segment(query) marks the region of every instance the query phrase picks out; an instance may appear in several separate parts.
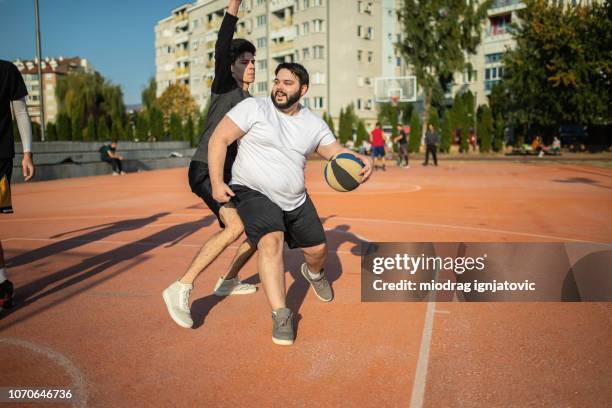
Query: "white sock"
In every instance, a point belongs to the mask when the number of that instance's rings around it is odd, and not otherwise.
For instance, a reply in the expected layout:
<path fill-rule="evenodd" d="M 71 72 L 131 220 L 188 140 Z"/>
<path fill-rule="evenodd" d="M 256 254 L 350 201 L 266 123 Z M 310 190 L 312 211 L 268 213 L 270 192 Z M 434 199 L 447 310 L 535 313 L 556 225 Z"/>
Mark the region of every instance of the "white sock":
<path fill-rule="evenodd" d="M 321 272 L 315 274 L 313 273 L 307 268 L 308 274 L 309 275 L 311 279 L 317 279 L 321 277 Z"/>
<path fill-rule="evenodd" d="M 0 267 L 0 283 L 3 283 L 4 281 L 8 280 L 8 273 L 6 269 L 7 268 L 2 267 L 1 269 Z"/>

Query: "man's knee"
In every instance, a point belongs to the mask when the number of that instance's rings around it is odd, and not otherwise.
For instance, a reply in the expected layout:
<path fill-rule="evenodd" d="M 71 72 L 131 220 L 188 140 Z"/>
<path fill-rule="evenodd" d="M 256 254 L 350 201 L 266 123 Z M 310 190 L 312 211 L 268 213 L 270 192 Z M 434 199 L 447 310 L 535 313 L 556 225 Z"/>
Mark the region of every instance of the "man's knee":
<path fill-rule="evenodd" d="M 327 254 L 327 247 L 326 243 L 324 243 L 319 245 L 311 247 L 306 248 L 302 248 L 302 251 L 307 255 L 318 260 L 324 260 Z"/>
<path fill-rule="evenodd" d="M 275 231 L 267 234 L 262 237 L 259 241 L 257 248 L 261 255 L 266 256 L 276 256 L 282 253 L 284 242 L 284 233 L 281 231 Z"/>

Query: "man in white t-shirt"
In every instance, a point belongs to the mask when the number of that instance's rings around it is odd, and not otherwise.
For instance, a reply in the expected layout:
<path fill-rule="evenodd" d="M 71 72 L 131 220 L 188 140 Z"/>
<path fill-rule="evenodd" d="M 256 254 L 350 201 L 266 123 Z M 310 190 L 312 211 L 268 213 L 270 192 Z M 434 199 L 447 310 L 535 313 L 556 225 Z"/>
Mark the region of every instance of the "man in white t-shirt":
<path fill-rule="evenodd" d="M 274 344 L 289 345 L 294 341 L 293 314 L 286 306 L 286 296 L 283 259 L 282 255 L 284 240 L 292 248 L 300 248 L 306 259 L 300 270 L 321 300 L 332 301 L 333 292 L 323 269 L 327 251 L 325 234 L 316 210 L 305 189 L 304 172 L 307 156 L 315 151 L 327 160 L 341 152 L 355 154 L 365 165 L 362 171 L 364 183 L 372 173 L 372 160 L 368 157 L 356 154 L 339 144 L 324 121 L 299 104 L 299 100 L 308 91 L 309 77 L 305 67 L 295 63 L 282 63 L 277 68 L 271 96 L 245 99 L 228 112 L 216 128 L 209 142 L 209 170 L 214 200 L 223 203 L 233 199 L 244 225 L 247 238 L 252 245 L 258 248 L 258 268 L 263 287 L 272 309 Z M 233 166 L 230 187 L 223 182 L 223 165 L 228 145 L 239 139 L 238 154 Z"/>

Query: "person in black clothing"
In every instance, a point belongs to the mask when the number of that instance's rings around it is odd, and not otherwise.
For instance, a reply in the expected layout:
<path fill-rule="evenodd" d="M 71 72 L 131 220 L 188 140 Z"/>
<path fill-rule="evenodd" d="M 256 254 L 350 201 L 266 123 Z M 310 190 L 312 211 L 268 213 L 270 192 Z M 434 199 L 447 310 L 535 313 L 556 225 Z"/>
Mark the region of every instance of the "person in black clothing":
<path fill-rule="evenodd" d="M 424 160 L 423 165 L 428 165 L 429 155 L 431 153 L 434 161 L 434 165 L 437 166 L 437 155 L 436 157 L 437 146 L 439 142 L 439 135 L 435 128 L 433 124 L 429 124 L 425 135 L 426 153 L 425 162 Z"/>
<path fill-rule="evenodd" d="M 163 297 L 172 318 L 180 326 L 189 328 L 193 325 L 188 304 L 188 299 L 196 278 L 221 252 L 242 235 L 244 227 L 232 202 L 220 205 L 213 197 L 208 168 L 208 144 L 212 133 L 226 113 L 243 100 L 251 96 L 248 89 L 255 79 L 255 46 L 245 39 L 232 39 L 238 19 L 237 12 L 242 0 L 229 0 L 228 8 L 221 25 L 215 47 L 215 75 L 211 88 L 210 106 L 198 147 L 190 164 L 188 176 L 191 189 L 213 212 L 217 217 L 222 230 L 213 235 L 203 246 L 192 262 L 184 276 L 164 290 Z M 254 285 L 242 283 L 237 276 L 238 272 L 256 250 L 244 239 L 231 263 L 228 272 L 218 280 L 214 290 L 214 295 L 221 296 L 253 293 L 257 290 Z M 238 146 L 236 142 L 229 146 L 224 165 L 224 181 L 229 184 L 231 177 L 231 169 L 237 154 Z"/>
<path fill-rule="evenodd" d="M 13 160 L 15 156 L 11 109 L 12 106 L 23 146 L 22 173 L 26 182 L 32 179 L 35 171 L 32 152 L 32 131 L 25 98 L 28 94 L 26 86 L 21 74 L 15 65 L 8 61 L 0 60 L 0 214 L 13 214 L 10 185 L 13 167 Z M 8 278 L 8 274 L 5 264 L 3 249 L 0 241 L 0 309 L 12 307 L 14 295 L 13 284 Z"/>
<path fill-rule="evenodd" d="M 110 164 L 111 164 L 114 176 L 119 175 L 119 174 L 124 175 L 125 173 L 122 168 L 122 163 L 123 157 L 116 153 L 117 145 L 117 141 L 113 140 L 110 145 L 105 145 L 100 148 L 101 160 Z"/>
<path fill-rule="evenodd" d="M 402 166 L 402 160 L 404 164 L 402 167 L 409 168 L 408 145 L 408 137 L 407 133 L 402 125 L 398 124 L 397 126 L 398 130 L 398 136 L 394 138 L 394 142 L 398 144 L 398 165 Z"/>

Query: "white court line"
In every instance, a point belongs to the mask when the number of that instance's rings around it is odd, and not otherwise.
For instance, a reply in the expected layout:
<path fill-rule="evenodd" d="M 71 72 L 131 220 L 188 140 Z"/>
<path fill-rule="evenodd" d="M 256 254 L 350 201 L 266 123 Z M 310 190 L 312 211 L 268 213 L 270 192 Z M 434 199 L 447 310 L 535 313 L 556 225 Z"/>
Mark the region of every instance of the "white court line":
<path fill-rule="evenodd" d="M 557 236 L 505 230 L 499 229 L 454 225 L 433 223 L 427 223 L 407 221 L 382 219 L 363 218 L 335 217 L 335 219 L 359 222 L 368 222 L 394 224 L 421 226 L 427 227 L 477 231 L 482 232 L 498 233 L 521 236 L 527 236 L 531 237 L 564 241 L 604 244 L 609 244 L 609 243 Z M 7 220 L 0 221 L 0 225 L 6 222 L 49 220 L 83 219 L 100 218 L 125 218 L 125 216 L 80 216 L 68 217 L 30 218 Z M 201 217 L 201 214 L 193 213 L 177 213 L 175 214 L 169 214 L 166 216 L 195 217 Z M 136 215 L 135 216 L 146 218 L 146 216 Z"/>
<path fill-rule="evenodd" d="M 590 243 L 603 244 L 609 244 L 600 242 L 564 237 L 548 235 L 512 231 L 497 229 L 476 227 L 452 225 L 444 224 L 415 222 L 407 221 L 364 218 L 333 217 L 337 220 L 343 220 L 359 222 L 369 222 L 420 226 L 466 230 L 470 230 L 482 232 L 490 232 L 533 237 L 566 241 Z"/>
<path fill-rule="evenodd" d="M 434 317 L 436 310 L 436 292 L 435 290 L 430 293 L 430 300 L 427 305 L 426 313 L 420 346 L 419 357 L 417 364 L 410 403 L 410 408 L 421 408 L 423 404 L 425 392 L 428 367 L 429 358 L 433 328 Z M 434 277 L 435 282 L 438 279 L 439 269 L 436 269 Z"/>
<path fill-rule="evenodd" d="M 27 341 L 19 339 L 7 337 L 0 337 L 0 344 L 5 344 L 24 348 L 43 355 L 62 367 L 70 376 L 72 378 L 74 390 L 73 399 L 74 399 L 73 406 L 80 407 L 87 407 L 88 394 L 86 387 L 86 382 L 82 373 L 69 359 L 60 353 L 50 348 L 46 347 Z"/>

